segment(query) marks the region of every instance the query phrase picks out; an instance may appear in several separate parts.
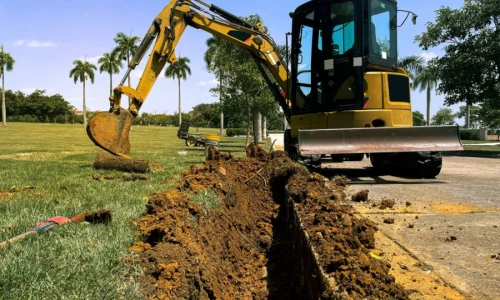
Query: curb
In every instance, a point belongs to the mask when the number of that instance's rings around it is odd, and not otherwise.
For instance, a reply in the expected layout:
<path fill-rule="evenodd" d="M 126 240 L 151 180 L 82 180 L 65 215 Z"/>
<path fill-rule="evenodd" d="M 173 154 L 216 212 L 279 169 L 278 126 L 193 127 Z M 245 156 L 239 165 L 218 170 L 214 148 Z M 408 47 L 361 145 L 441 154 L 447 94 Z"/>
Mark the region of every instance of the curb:
<path fill-rule="evenodd" d="M 444 156 L 457 156 L 468 157 L 489 158 L 500 158 L 500 151 L 490 151 L 470 150 L 465 150 L 463 151 L 458 151 L 442 152 L 443 157 Z"/>

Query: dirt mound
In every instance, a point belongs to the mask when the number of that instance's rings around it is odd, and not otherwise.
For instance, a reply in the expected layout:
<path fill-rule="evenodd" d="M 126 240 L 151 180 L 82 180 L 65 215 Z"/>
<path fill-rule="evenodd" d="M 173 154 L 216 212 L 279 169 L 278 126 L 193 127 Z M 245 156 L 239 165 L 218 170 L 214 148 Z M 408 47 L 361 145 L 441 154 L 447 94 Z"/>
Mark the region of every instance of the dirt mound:
<path fill-rule="evenodd" d="M 209 160 L 202 166 L 192 166 L 189 171 L 183 173 L 181 182 L 176 189 L 157 194 L 148 201 L 146 213 L 137 223 L 142 237 L 130 250 L 140 254 L 140 261 L 145 273 L 140 282 L 147 299 L 316 299 L 320 297 L 327 299 L 407 299 L 407 294 L 400 285 L 395 284 L 393 276 L 388 275 L 390 266 L 369 256 L 369 249 L 373 248 L 375 226 L 366 220 L 357 218 L 351 208 L 339 204 L 324 185 L 325 179 L 292 162 L 279 151 L 270 156 L 260 148 L 253 147 L 246 153 L 253 158 L 241 159 L 219 153 L 218 160 Z"/>
<path fill-rule="evenodd" d="M 247 157 L 252 158 L 257 158 L 258 160 L 265 161 L 267 160 L 269 156 L 268 153 L 257 144 L 253 143 L 250 143 L 246 148 L 246 153 Z"/>

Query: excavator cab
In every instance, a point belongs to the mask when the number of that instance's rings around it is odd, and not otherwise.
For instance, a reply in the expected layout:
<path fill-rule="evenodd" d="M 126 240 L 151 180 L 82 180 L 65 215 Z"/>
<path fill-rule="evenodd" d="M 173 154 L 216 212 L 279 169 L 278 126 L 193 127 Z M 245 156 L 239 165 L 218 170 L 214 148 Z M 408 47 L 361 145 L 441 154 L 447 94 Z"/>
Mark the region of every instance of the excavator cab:
<path fill-rule="evenodd" d="M 459 137 L 458 126 L 413 127 L 409 75 L 398 67 L 397 31 L 399 26 L 397 2 L 392 0 L 331 0 L 327 1 L 311 1 L 299 6 L 292 14 L 292 51 L 291 66 L 292 88 L 291 100 L 292 106 L 291 129 L 286 132 L 286 148 L 293 156 L 310 163 L 319 161 L 323 157 L 330 154 L 336 161 L 340 155 L 346 158 L 367 154 L 372 157 L 373 164 L 379 166 L 382 156 L 398 162 L 409 160 L 415 162 L 415 157 L 424 157 L 428 162 L 429 153 L 440 158 L 440 151 L 450 151 L 463 150 Z M 441 166 L 439 158 L 437 162 L 427 168 L 424 173 L 437 175 Z M 404 157 L 397 160 L 394 155 Z M 412 20 L 416 23 L 416 14 Z"/>
<path fill-rule="evenodd" d="M 292 33 L 292 77 L 296 78 L 293 89 L 298 89 L 305 97 L 306 103 L 297 102 L 297 97 L 291 96 L 295 114 L 351 110 L 361 110 L 370 99 L 365 94 L 368 88 L 364 81 L 365 73 L 371 71 L 381 71 L 397 72 L 397 37 L 396 22 L 397 10 L 395 2 L 388 0 L 357 0 L 337 1 L 311 1 L 297 8 L 293 14 Z M 409 102 L 409 82 L 407 76 L 398 76 L 398 84 L 403 92 L 400 101 Z M 365 14 L 370 16 L 367 20 Z"/>

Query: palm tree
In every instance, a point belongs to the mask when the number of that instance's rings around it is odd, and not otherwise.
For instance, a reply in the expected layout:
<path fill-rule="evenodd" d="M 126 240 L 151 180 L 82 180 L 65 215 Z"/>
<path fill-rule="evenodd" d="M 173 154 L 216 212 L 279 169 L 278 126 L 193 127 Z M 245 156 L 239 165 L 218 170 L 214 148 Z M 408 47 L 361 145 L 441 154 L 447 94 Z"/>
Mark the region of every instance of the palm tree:
<path fill-rule="evenodd" d="M 118 74 L 123 65 L 118 51 L 115 49 L 109 53 L 105 53 L 98 61 L 100 67 L 99 69 L 100 73 L 106 72 L 109 74 L 110 78 L 110 95 L 111 97 L 113 92 L 112 75 L 114 74 Z"/>
<path fill-rule="evenodd" d="M 207 50 L 204 55 L 204 59 L 208 70 L 215 70 L 216 76 L 220 77 L 219 78 L 219 88 L 220 114 L 220 135 L 223 135 L 224 122 L 223 99 L 223 95 L 222 69 L 218 61 L 220 58 L 219 51 L 221 47 L 220 46 L 222 39 L 218 37 L 212 36 L 206 42 Z"/>
<path fill-rule="evenodd" d="M 140 42 L 141 38 L 137 36 L 127 36 L 124 32 L 119 32 L 114 39 L 115 43 L 117 43 L 116 50 L 122 58 L 127 60 L 127 65 L 131 64 L 130 63 L 130 59 L 134 56 L 138 49 L 138 43 Z M 128 79 L 128 86 L 131 87 L 130 73 Z M 129 105 L 131 104 L 131 100 L 129 96 Z"/>
<path fill-rule="evenodd" d="M 399 67 L 403 69 L 409 73 L 409 76 L 412 81 L 413 82 L 420 72 L 424 69 L 425 61 L 424 57 L 423 57 L 419 55 L 412 55 L 410 56 L 403 57 L 400 59 L 398 59 L 398 63 Z"/>
<path fill-rule="evenodd" d="M 435 67 L 428 65 L 415 77 L 414 88 L 420 88 L 420 93 L 427 89 L 427 110 L 426 121 L 428 127 L 430 124 L 430 114 L 431 94 L 431 90 L 433 90 L 437 87 L 439 80 Z"/>
<path fill-rule="evenodd" d="M 86 79 L 90 79 L 91 83 L 94 83 L 95 74 L 94 71 L 98 69 L 96 66 L 86 61 L 82 62 L 81 60 L 76 60 L 72 63 L 76 66 L 70 71 L 69 77 L 73 79 L 75 84 L 79 81 L 83 83 L 83 106 L 84 124 L 85 128 L 87 126 L 86 109 L 86 100 L 85 96 L 86 86 Z"/>
<path fill-rule="evenodd" d="M 0 76 L 2 79 L 2 124 L 5 128 L 6 124 L 6 114 L 5 93 L 5 88 L 4 83 L 5 71 L 12 71 L 15 61 L 9 53 L 4 52 L 3 48 L 3 44 L 0 49 Z"/>
<path fill-rule="evenodd" d="M 191 75 L 191 70 L 188 64 L 191 61 L 186 57 L 181 57 L 179 54 L 177 61 L 169 65 L 165 71 L 165 75 L 167 78 L 178 79 L 179 103 L 179 127 L 182 121 L 181 114 L 181 79 L 185 80 L 187 79 L 187 75 Z"/>

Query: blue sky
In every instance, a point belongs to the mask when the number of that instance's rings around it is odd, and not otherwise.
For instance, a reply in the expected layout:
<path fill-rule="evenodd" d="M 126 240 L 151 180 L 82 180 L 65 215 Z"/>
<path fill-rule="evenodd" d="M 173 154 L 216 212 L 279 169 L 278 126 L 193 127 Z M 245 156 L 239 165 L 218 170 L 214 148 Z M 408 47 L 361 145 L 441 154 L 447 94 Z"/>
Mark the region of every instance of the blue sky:
<path fill-rule="evenodd" d="M 96 64 L 98 57 L 114 47 L 113 37 L 120 31 L 143 37 L 153 19 L 167 3 L 167 1 L 113 0 L 88 0 L 84 1 L 64 0 L 0 0 L 0 42 L 16 61 L 13 72 L 6 74 L 6 89 L 21 90 L 28 93 L 37 89 L 45 89 L 50 94 L 58 93 L 80 110 L 82 106 L 82 84 L 75 85 L 68 75 L 74 59 L 83 59 L 86 55 L 88 60 Z M 210 103 L 218 100 L 210 95 L 209 89 L 215 85 L 214 76 L 206 72 L 203 57 L 205 50 L 205 40 L 211 36 L 203 31 L 188 27 L 177 48 L 177 53 L 190 58 L 191 64 L 192 76 L 182 83 L 183 111 L 187 112 L 194 106 L 200 103 Z M 217 5 L 237 15 L 249 15 L 255 13 L 260 14 L 273 37 L 278 43 L 284 43 L 286 32 L 290 31 L 291 21 L 288 14 L 305 1 L 299 0 L 274 1 L 264 0 L 241 1 L 221 0 L 213 0 L 212 4 Z M 425 23 L 435 19 L 435 11 L 441 6 L 460 7 L 464 1 L 456 0 L 415 1 L 405 0 L 398 0 L 399 8 L 413 11 L 419 16 L 417 25 L 413 25 L 409 19 L 398 33 L 400 55 L 422 54 L 429 58 L 443 53 L 441 47 L 424 52 L 414 43 L 414 36 L 425 31 Z M 171 79 L 159 78 L 142 108 L 142 112 L 173 113 L 177 110 L 177 83 Z M 104 73 L 97 74 L 95 84 L 87 86 L 87 106 L 92 110 L 108 110 L 109 76 Z M 413 108 L 425 113 L 426 93 L 412 92 Z M 431 113 L 434 114 L 443 104 L 443 97 L 433 94 Z M 132 85 L 137 85 L 143 66 L 146 62 L 147 56 L 133 74 Z M 117 85 L 126 70 L 122 70 L 120 74 L 113 76 L 113 86 Z"/>

